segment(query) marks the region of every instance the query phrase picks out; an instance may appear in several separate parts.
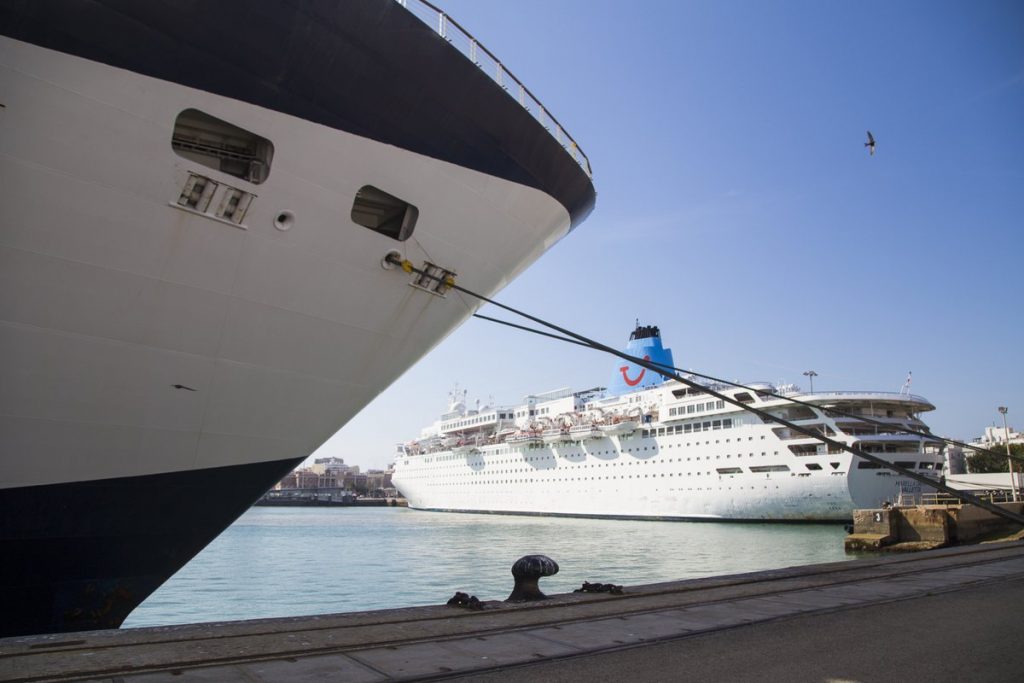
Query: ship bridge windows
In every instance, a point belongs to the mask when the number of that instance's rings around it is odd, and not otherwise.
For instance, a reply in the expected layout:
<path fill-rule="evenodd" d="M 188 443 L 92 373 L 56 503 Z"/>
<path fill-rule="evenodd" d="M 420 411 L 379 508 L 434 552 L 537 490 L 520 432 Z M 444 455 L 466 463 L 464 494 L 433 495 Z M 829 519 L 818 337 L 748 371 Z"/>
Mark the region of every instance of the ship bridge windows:
<path fill-rule="evenodd" d="M 269 174 L 274 152 L 273 144 L 267 139 L 227 122 L 195 109 L 186 109 L 179 114 L 175 121 L 171 143 L 173 151 L 180 156 L 202 165 L 256 184 L 264 182 Z"/>
<path fill-rule="evenodd" d="M 419 213 L 417 207 L 371 185 L 365 185 L 357 192 L 351 212 L 351 218 L 355 223 L 399 241 L 405 241 L 412 235 Z"/>

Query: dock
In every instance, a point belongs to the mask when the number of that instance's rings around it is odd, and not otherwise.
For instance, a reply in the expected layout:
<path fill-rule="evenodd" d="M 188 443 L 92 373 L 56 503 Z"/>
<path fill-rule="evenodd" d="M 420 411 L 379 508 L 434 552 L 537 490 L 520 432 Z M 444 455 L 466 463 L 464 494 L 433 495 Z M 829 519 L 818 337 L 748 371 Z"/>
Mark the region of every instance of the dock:
<path fill-rule="evenodd" d="M 1024 680 L 1024 653 L 1016 644 L 1024 608 L 1024 541 L 966 546 L 719 577 L 626 587 L 623 594 L 572 593 L 533 603 L 484 602 L 482 611 L 442 605 L 452 592 L 472 587 L 438 584 L 438 606 L 340 614 L 0 639 L 0 681 L 83 680 L 128 683 L 340 680 L 358 682 L 425 680 L 517 681 L 682 680 L 826 681 L 831 680 Z M 597 581 L 615 577 L 580 577 Z"/>

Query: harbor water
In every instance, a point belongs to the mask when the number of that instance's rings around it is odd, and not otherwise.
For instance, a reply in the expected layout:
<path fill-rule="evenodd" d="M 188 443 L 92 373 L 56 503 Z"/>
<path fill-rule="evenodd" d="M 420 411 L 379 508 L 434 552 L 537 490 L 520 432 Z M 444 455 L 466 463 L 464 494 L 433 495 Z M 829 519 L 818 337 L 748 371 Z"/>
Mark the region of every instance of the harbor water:
<path fill-rule="evenodd" d="M 360 611 L 444 603 L 456 591 L 464 591 L 485 600 L 506 599 L 512 587 L 511 564 L 525 554 L 545 554 L 559 562 L 561 572 L 540 582 L 546 593 L 570 592 L 586 581 L 630 585 L 762 570 L 851 559 L 843 552 L 843 525 L 662 522 L 421 512 L 404 508 L 283 508 L 253 507 L 133 612 L 124 624 L 125 628 L 201 622 Z"/>

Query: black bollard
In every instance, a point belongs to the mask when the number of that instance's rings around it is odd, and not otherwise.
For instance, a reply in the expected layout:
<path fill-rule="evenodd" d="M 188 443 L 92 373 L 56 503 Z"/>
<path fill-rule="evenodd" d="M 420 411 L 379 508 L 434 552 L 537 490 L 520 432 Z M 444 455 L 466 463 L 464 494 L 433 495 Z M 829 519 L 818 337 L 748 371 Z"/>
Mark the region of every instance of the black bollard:
<path fill-rule="evenodd" d="M 542 555 L 529 555 L 521 558 L 514 563 L 511 569 L 512 574 L 515 579 L 514 589 L 506 601 L 511 602 L 522 602 L 540 600 L 548 598 L 539 589 L 538 582 L 541 577 L 555 575 L 559 570 L 558 564 L 549 557 Z"/>

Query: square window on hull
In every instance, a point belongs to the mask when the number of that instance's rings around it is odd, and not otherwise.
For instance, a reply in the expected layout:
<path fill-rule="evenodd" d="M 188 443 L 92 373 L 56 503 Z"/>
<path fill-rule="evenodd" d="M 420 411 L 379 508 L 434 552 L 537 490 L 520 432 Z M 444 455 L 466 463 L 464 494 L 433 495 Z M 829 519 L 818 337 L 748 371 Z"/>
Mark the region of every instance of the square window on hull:
<path fill-rule="evenodd" d="M 264 182 L 268 176 L 274 152 L 273 144 L 269 140 L 222 120 L 195 109 L 188 109 L 181 112 L 176 119 L 172 139 L 172 149 L 180 156 L 202 165 L 256 184 Z"/>
<path fill-rule="evenodd" d="M 373 186 L 366 185 L 357 192 L 351 212 L 351 218 L 357 224 L 385 235 L 399 241 L 405 241 L 412 235 L 418 216 L 418 208 Z"/>

